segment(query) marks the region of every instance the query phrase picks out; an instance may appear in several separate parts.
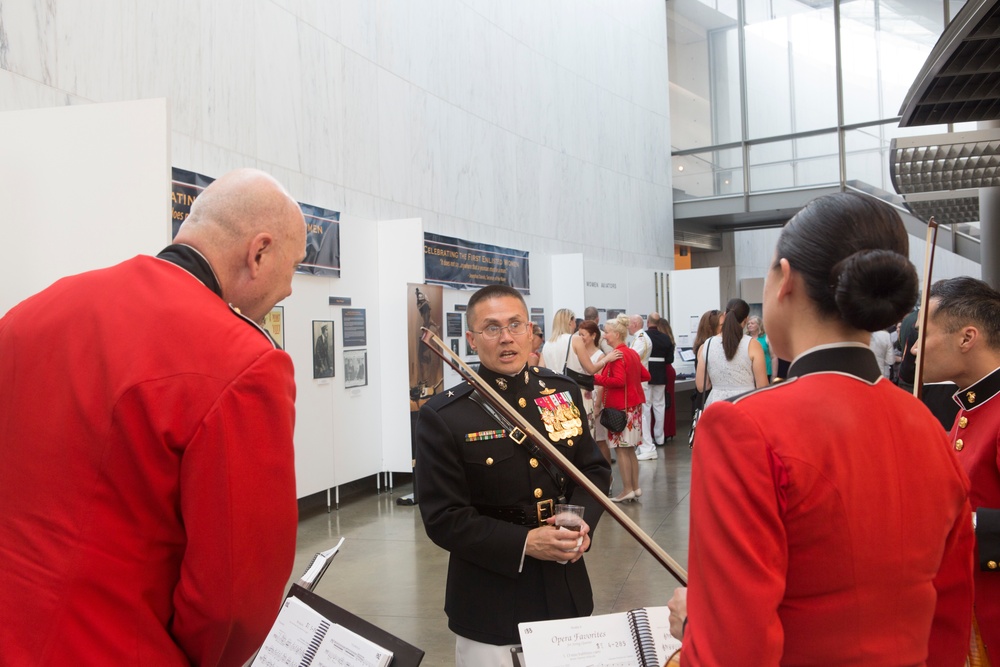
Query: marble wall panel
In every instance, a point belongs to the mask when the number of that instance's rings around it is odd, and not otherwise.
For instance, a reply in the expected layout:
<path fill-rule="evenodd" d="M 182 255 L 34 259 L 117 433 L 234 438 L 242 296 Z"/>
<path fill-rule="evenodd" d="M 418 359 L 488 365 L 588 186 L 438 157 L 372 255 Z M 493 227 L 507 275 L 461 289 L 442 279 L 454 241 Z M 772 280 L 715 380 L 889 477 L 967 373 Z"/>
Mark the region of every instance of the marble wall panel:
<path fill-rule="evenodd" d="M 541 225 L 539 170 L 540 166 L 540 155 L 543 150 L 540 145 L 528 139 L 521 137 L 515 137 L 516 178 L 515 193 L 515 205 L 516 217 L 515 224 L 519 230 L 539 230 Z"/>
<path fill-rule="evenodd" d="M 414 42 L 422 38 L 421 33 L 426 33 L 431 27 L 424 16 L 417 20 L 418 5 L 408 0 L 376 0 L 376 60 L 380 66 L 401 78 L 413 81 L 412 72 L 415 48 Z M 428 83 L 426 75 L 414 83 L 427 87 Z"/>
<path fill-rule="evenodd" d="M 101 11 L 95 11 L 91 5 L 73 0 L 52 0 L 55 18 L 53 26 L 56 45 L 54 68 L 54 87 L 90 100 L 104 102 L 134 98 L 134 86 L 126 86 L 126 73 L 133 66 L 135 51 L 135 3 L 128 0 L 104 0 Z M 86 65 L 99 62 L 99 66 Z"/>
<path fill-rule="evenodd" d="M 325 35 L 341 44 L 343 43 L 342 37 L 341 0 L 317 0 L 311 19 L 311 20 L 304 18 L 304 20 Z"/>
<path fill-rule="evenodd" d="M 300 153 L 300 142 L 302 135 L 302 63 L 300 56 L 298 21 L 293 15 L 267 0 L 257 0 L 255 32 L 255 68 L 256 152 L 258 159 L 290 169 L 301 170 Z"/>
<path fill-rule="evenodd" d="M 452 58 L 442 58 L 442 66 L 448 67 L 450 83 L 448 99 L 473 115 L 496 122 L 498 117 L 498 103 L 510 103 L 503 98 L 510 96 L 510 89 L 501 89 L 501 69 L 508 61 L 500 51 L 502 42 L 501 32 L 495 25 L 471 9 L 465 8 L 463 12 L 445 13 L 453 22 L 451 26 L 445 21 L 445 33 L 454 36 L 444 42 L 452 46 Z"/>
<path fill-rule="evenodd" d="M 378 189 L 371 192 L 378 192 L 380 197 L 395 202 L 411 204 L 409 188 L 410 180 L 409 175 L 412 136 L 408 128 L 412 115 L 410 96 L 411 86 L 402 78 L 386 70 L 377 70 L 377 105 L 378 135 L 376 147 L 378 151 Z"/>
<path fill-rule="evenodd" d="M 204 140 L 246 155 L 256 155 L 257 136 L 255 54 L 256 23 L 255 16 L 255 3 L 241 0 L 213 0 L 201 3 L 200 37 L 202 58 L 201 63 L 202 78 L 201 131 Z"/>
<path fill-rule="evenodd" d="M 171 166 L 196 172 L 215 177 L 221 173 L 206 170 L 203 158 L 204 144 L 189 134 L 172 130 L 171 135 L 170 158 Z"/>
<path fill-rule="evenodd" d="M 538 54 L 522 43 L 515 42 L 513 56 L 513 100 L 512 104 L 513 118 L 512 131 L 519 136 L 542 144 L 543 132 L 541 121 L 543 106 L 541 78 L 538 64 L 539 58 Z"/>
<path fill-rule="evenodd" d="M 379 120 L 380 108 L 378 94 L 379 69 L 374 63 L 350 50 L 344 50 L 344 149 L 343 153 L 344 187 L 372 194 L 379 192 Z M 371 217 L 364 213 L 357 213 L 363 217 Z"/>
<path fill-rule="evenodd" d="M 347 48 L 371 61 L 375 61 L 377 56 L 376 39 L 376 0 L 339 0 L 340 10 L 340 41 Z"/>
<path fill-rule="evenodd" d="M 511 4 L 521 0 L 460 0 L 469 8 L 476 13 L 495 25 L 501 30 L 509 33 L 511 28 Z"/>
<path fill-rule="evenodd" d="M 247 164 L 282 173 L 308 191 L 336 197 L 360 216 L 377 218 L 388 204 L 416 209 L 432 225 L 444 218 L 493 235 L 518 235 L 557 247 L 560 234 L 598 236 L 620 227 L 639 239 L 642 253 L 660 245 L 660 228 L 669 222 L 668 146 L 667 71 L 664 43 L 663 8 L 660 0 L 553 0 L 540 3 L 525 0 L 184 0 L 165 8 L 128 0 L 98 0 L 99 11 L 64 0 L 32 0 L 13 11 L 11 0 L 0 0 L 8 44 L 0 67 L 28 69 L 26 75 L 0 71 L 0 108 L 21 108 L 79 101 L 163 95 L 171 99 L 175 164 L 215 175 Z M 606 262 L 621 249 L 584 245 Z M 60 90 L 60 76 L 71 96 Z"/>
<path fill-rule="evenodd" d="M 6 70 L 0 69 L 0 111 L 8 111 L 37 108 L 42 108 L 75 104 L 89 103 L 89 100 L 68 94 L 60 90 Z"/>
<path fill-rule="evenodd" d="M 484 218 L 500 229 L 523 229 L 518 223 L 516 206 L 517 198 L 517 149 L 518 139 L 506 130 L 494 126 L 488 130 L 493 135 L 489 142 L 492 152 L 489 158 L 492 169 L 492 183 L 486 184 L 492 192 L 493 211 Z"/>
<path fill-rule="evenodd" d="M 56 58 L 55 6 L 53 2 L 35 2 L 29 3 L 18 0 L 0 0 L 0 70 L 5 70 L 46 85 L 54 85 Z"/>
<path fill-rule="evenodd" d="M 585 229 L 585 239 L 596 245 L 602 245 L 608 236 L 613 235 L 619 224 L 619 201 L 620 193 L 619 182 L 620 174 L 609 169 L 598 166 L 596 170 L 596 190 L 594 200 L 594 207 L 597 215 L 592 224 Z"/>
<path fill-rule="evenodd" d="M 192 137 L 201 136 L 203 97 L 202 43 L 199 26 L 201 0 L 180 0 L 172 3 L 138 3 L 136 9 L 136 55 L 130 75 L 134 79 L 137 98 L 167 97 L 170 103 L 171 129 L 175 132 L 184 133 Z"/>
<path fill-rule="evenodd" d="M 298 140 L 301 151 L 301 165 L 303 172 L 333 183 L 343 183 L 344 121 L 344 47 L 314 27 L 301 22 L 298 24 L 302 71 L 301 79 L 302 101 L 301 135 Z"/>
<path fill-rule="evenodd" d="M 379 167 L 381 195 L 387 199 L 427 209 L 438 210 L 435 206 L 436 178 L 447 177 L 448 167 L 443 166 L 441 155 L 448 153 L 447 143 L 453 130 L 444 116 L 452 108 L 425 91 L 386 71 L 380 70 L 378 74 L 379 130 Z"/>
<path fill-rule="evenodd" d="M 443 154 L 447 150 L 452 129 L 447 121 L 447 112 L 454 112 L 454 108 L 425 90 L 407 83 L 408 90 L 406 116 L 404 120 L 404 127 L 407 133 L 406 152 L 402 166 L 404 178 L 407 182 L 403 201 L 417 207 L 438 210 L 434 205 L 438 182 L 442 175 L 441 171 L 447 172 L 448 168 L 443 166 Z M 467 115 L 458 115 L 462 122 L 468 122 Z"/>
<path fill-rule="evenodd" d="M 301 202 L 323 207 L 334 211 L 345 212 L 346 196 L 344 188 L 338 184 L 319 178 L 304 176 L 302 182 Z"/>
<path fill-rule="evenodd" d="M 379 199 L 369 193 L 351 189 L 344 189 L 345 196 L 344 211 L 356 216 L 369 218 L 374 220 L 385 219 L 395 219 L 397 218 L 380 217 L 378 212 L 379 208 Z"/>

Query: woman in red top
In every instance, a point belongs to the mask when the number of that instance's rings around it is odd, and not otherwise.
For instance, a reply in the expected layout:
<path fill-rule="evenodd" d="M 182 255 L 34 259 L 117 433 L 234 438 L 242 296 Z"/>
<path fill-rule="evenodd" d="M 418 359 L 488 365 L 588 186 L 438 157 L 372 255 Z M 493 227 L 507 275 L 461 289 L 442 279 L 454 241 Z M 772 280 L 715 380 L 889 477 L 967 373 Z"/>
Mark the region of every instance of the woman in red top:
<path fill-rule="evenodd" d="M 642 364 L 638 355 L 624 343 L 628 333 L 628 317 L 623 315 L 606 323 L 604 329 L 605 337 L 609 344 L 623 354 L 622 358 L 607 364 L 601 373 L 594 375 L 595 384 L 605 388 L 603 406 L 626 410 L 628 423 L 622 433 L 608 432 L 609 447 L 618 449 L 617 458 L 623 489 L 620 495 L 612 498 L 613 502 L 633 501 L 642 494 L 638 484 L 638 463 L 634 449 L 641 440 L 642 404 L 646 401 L 641 383 L 650 380 L 649 372 Z"/>

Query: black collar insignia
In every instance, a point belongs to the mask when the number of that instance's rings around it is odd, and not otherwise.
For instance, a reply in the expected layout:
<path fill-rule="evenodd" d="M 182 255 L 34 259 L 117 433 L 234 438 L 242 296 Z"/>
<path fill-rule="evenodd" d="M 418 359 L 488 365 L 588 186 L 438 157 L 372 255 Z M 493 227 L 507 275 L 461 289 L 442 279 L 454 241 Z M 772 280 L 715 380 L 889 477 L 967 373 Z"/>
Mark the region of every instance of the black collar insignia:
<path fill-rule="evenodd" d="M 965 411 L 971 410 L 985 403 L 1000 392 L 1000 368 L 998 368 L 972 385 L 957 392 L 953 398 Z"/>

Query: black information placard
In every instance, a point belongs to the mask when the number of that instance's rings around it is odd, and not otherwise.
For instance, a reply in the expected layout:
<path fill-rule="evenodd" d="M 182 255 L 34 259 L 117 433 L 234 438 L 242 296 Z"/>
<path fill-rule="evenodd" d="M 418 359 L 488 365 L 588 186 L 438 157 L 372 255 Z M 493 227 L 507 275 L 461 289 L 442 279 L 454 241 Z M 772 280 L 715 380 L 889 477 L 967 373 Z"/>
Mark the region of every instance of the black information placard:
<path fill-rule="evenodd" d="M 366 346 L 366 309 L 348 308 L 342 309 L 343 333 L 343 347 Z"/>
<path fill-rule="evenodd" d="M 458 337 L 462 336 L 462 314 L 458 312 L 446 313 L 447 323 L 447 337 Z"/>

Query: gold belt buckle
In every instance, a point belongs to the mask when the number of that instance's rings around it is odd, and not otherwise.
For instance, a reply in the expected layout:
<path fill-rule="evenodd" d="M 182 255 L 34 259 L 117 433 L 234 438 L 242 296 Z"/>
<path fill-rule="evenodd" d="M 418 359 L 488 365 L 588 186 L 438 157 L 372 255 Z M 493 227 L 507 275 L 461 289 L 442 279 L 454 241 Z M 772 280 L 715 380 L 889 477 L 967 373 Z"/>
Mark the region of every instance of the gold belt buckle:
<path fill-rule="evenodd" d="M 545 519 L 554 515 L 554 503 L 553 499 L 546 499 L 548 500 L 543 500 L 536 503 L 536 513 L 539 525 L 540 526 L 545 525 Z M 548 513 L 545 514 L 546 507 Z"/>
<path fill-rule="evenodd" d="M 516 427 L 510 432 L 509 437 L 517 444 L 522 444 L 527 436 L 520 428 Z"/>

